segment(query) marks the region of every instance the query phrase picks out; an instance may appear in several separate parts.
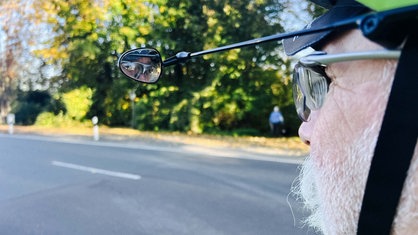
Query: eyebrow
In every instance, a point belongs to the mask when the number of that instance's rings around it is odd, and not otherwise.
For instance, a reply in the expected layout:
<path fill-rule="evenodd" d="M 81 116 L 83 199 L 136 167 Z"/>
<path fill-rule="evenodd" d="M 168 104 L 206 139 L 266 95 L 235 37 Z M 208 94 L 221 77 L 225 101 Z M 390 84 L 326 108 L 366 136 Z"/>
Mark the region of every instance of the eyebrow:
<path fill-rule="evenodd" d="M 322 52 L 318 51 L 312 54 L 305 57 L 300 58 L 299 63 L 300 63 L 306 66 L 327 65 L 331 63 L 359 60 L 374 59 L 399 59 L 401 52 L 401 50 L 374 50 L 376 51 L 355 52 L 335 54 L 326 54 L 326 52 Z"/>

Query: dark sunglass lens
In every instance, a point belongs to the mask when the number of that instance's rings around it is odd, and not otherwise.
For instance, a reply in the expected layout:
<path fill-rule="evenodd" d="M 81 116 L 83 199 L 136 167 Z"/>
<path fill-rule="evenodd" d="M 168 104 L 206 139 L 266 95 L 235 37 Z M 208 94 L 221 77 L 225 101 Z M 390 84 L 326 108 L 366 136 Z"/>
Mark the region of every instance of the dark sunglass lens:
<path fill-rule="evenodd" d="M 299 71 L 299 77 L 301 88 L 303 92 L 306 97 L 306 105 L 311 109 L 317 110 L 317 109 L 321 108 L 326 96 L 328 89 L 328 82 L 326 76 L 323 72 L 322 67 L 315 67 L 313 68 L 300 66 Z"/>
<path fill-rule="evenodd" d="M 293 97 L 297 113 L 299 117 L 302 121 L 306 121 L 309 119 L 310 111 L 310 110 L 306 104 L 306 97 L 303 92 L 300 85 L 300 75 L 301 69 L 296 66 L 293 75 L 292 83 L 293 95 Z"/>
<path fill-rule="evenodd" d="M 144 67 L 141 63 L 137 63 L 137 68 L 140 74 L 143 74 L 144 72 Z"/>

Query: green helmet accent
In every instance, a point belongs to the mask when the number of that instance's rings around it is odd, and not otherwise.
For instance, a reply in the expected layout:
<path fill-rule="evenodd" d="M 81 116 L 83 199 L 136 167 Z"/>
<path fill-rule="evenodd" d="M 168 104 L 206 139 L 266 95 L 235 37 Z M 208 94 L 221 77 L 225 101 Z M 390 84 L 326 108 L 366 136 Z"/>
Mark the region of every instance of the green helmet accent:
<path fill-rule="evenodd" d="M 374 10 L 379 11 L 389 10 L 404 7 L 418 4 L 418 0 L 357 0 L 357 1 Z"/>

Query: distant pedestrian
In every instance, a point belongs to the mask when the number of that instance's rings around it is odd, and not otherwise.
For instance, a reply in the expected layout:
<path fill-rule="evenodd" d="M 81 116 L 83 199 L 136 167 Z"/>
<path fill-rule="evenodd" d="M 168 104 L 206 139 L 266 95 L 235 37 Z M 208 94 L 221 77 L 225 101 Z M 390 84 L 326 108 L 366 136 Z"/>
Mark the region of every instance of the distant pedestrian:
<path fill-rule="evenodd" d="M 283 135 L 285 131 L 284 128 L 284 119 L 282 114 L 278 106 L 275 106 L 269 117 L 269 122 L 271 130 L 272 135 L 275 136 Z"/>

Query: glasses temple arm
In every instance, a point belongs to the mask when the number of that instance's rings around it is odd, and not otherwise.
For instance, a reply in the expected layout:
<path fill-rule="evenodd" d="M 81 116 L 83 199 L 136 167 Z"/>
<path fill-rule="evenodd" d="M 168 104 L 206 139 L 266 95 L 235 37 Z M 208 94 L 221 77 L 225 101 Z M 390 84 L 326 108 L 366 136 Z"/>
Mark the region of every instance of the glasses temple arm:
<path fill-rule="evenodd" d="M 320 65 L 326 65 L 332 63 L 340 62 L 357 60 L 374 59 L 399 59 L 401 52 L 400 50 L 380 50 L 378 51 L 356 52 L 331 55 L 312 55 L 304 57 L 299 60 L 300 63 L 307 66 Z"/>

